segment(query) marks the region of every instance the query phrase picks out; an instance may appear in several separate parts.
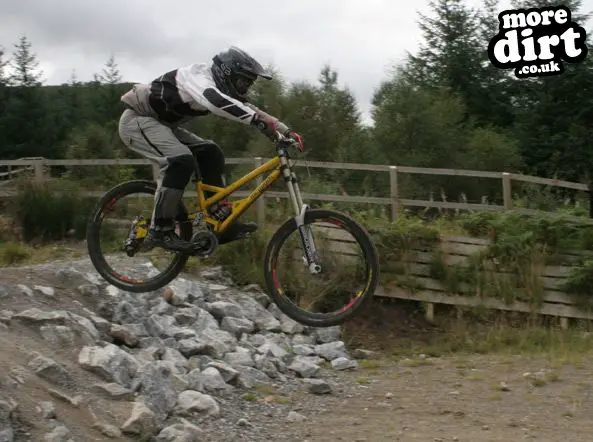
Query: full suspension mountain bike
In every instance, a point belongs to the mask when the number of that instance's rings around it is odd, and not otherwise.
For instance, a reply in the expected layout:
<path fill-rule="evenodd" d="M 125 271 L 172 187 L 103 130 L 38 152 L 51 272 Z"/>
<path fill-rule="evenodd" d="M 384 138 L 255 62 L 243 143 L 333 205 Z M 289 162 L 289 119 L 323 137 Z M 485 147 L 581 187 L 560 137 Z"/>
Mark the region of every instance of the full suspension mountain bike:
<path fill-rule="evenodd" d="M 183 201 L 179 204 L 175 231 L 182 238 L 196 244 L 195 250 L 190 253 L 171 252 L 158 248 L 159 263 L 166 256 L 170 257 L 163 269 L 157 269 L 152 263 L 144 261 L 137 270 L 130 270 L 133 259 L 143 253 L 142 242 L 148 231 L 152 213 L 153 201 L 157 186 L 154 181 L 136 180 L 124 182 L 112 188 L 98 202 L 89 220 L 86 234 L 89 256 L 98 273 L 110 284 L 122 290 L 134 293 L 155 291 L 167 285 L 182 271 L 191 255 L 203 260 L 213 254 L 219 245 L 217 235 L 225 231 L 237 217 L 241 216 L 267 189 L 282 176 L 288 189 L 288 196 L 294 215 L 283 222 L 272 235 L 266 247 L 263 269 L 266 289 L 272 301 L 288 316 L 299 323 L 315 327 L 325 327 L 343 323 L 355 313 L 373 297 L 379 280 L 379 262 L 377 250 L 368 232 L 349 215 L 335 210 L 313 209 L 303 202 L 297 177 L 293 169 L 295 163 L 288 153 L 294 142 L 278 133 L 278 139 L 275 144 L 277 155 L 224 188 L 203 183 L 198 164 L 192 178 L 196 193 L 196 209 L 188 211 Z M 233 201 L 230 214 L 225 218 L 214 217 L 208 209 L 222 199 L 230 196 L 241 187 L 269 172 L 266 178 L 244 198 Z M 112 265 L 123 262 L 127 274 L 115 270 Z M 120 207 L 119 203 L 131 199 L 131 205 Z M 112 224 L 107 220 L 112 213 L 116 217 Z M 123 232 L 124 240 L 116 239 L 116 234 Z M 146 210 L 146 216 L 139 215 L 141 210 Z M 286 249 L 286 261 L 281 260 Z M 101 242 L 105 237 L 106 245 Z"/>

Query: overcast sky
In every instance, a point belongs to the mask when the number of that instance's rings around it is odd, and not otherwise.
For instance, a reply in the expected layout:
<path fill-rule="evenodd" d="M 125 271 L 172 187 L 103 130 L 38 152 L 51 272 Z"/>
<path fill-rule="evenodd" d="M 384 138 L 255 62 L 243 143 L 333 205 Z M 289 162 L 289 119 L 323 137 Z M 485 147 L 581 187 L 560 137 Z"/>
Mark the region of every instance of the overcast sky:
<path fill-rule="evenodd" d="M 214 53 L 232 44 L 242 47 L 264 64 L 273 63 L 287 80 L 316 80 L 323 64 L 328 63 L 339 72 L 340 83 L 352 89 L 366 120 L 373 91 L 387 75 L 388 69 L 402 60 L 406 51 L 415 52 L 422 36 L 417 25 L 418 12 L 428 13 L 428 0 L 299 0 L 295 1 L 181 0 L 171 1 L 141 0 L 0 0 L 0 45 L 10 53 L 20 34 L 27 34 L 40 61 L 46 84 L 57 84 L 67 81 L 74 68 L 81 81 L 92 79 L 92 74 L 100 71 L 110 54 L 114 54 L 125 81 L 147 82 L 164 72 L 189 63 L 209 61 Z M 584 10 L 593 9 L 593 0 L 586 0 Z M 467 0 L 468 5 L 479 5 L 481 0 Z M 509 1 L 500 1 L 504 8 Z"/>

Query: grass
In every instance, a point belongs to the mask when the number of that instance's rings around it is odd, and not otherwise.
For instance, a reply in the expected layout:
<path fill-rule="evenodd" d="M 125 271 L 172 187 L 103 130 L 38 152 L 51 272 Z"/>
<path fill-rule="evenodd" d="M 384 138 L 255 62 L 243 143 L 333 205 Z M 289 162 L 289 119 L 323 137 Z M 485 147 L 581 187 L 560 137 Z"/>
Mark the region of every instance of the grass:
<path fill-rule="evenodd" d="M 86 256 L 86 249 L 84 243 L 80 242 L 64 242 L 45 245 L 35 246 L 13 241 L 0 243 L 0 267 L 4 267 L 16 265 L 29 265 L 43 263 L 51 261 L 70 258 L 77 259 Z"/>

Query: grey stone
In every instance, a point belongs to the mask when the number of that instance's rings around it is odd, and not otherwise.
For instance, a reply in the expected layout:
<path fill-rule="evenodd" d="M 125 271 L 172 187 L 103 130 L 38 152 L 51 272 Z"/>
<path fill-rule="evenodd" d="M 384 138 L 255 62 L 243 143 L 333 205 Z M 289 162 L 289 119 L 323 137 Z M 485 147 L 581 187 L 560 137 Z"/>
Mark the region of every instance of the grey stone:
<path fill-rule="evenodd" d="M 124 387 L 119 384 L 115 383 L 98 383 L 93 385 L 93 391 L 109 399 L 122 400 L 131 400 L 134 396 L 134 392 L 130 389 Z"/>
<path fill-rule="evenodd" d="M 330 384 L 326 381 L 322 379 L 305 379 L 306 384 L 308 385 L 308 389 L 311 393 L 319 395 L 332 393 L 332 389 Z"/>
<path fill-rule="evenodd" d="M 138 369 L 138 362 L 134 357 L 112 344 L 107 344 L 103 347 L 93 347 L 87 346 L 83 347 L 79 354 L 78 361 L 82 367 L 101 376 L 106 380 L 116 382 L 124 386 L 129 387 L 132 379 L 135 375 Z"/>
<path fill-rule="evenodd" d="M 358 366 L 357 362 L 344 357 L 340 357 L 331 361 L 332 368 L 339 371 L 358 368 Z"/>
<path fill-rule="evenodd" d="M 67 370 L 62 366 L 50 358 L 47 358 L 43 356 L 37 356 L 28 363 L 28 365 L 39 377 L 57 385 L 67 385 L 71 383 L 71 378 Z"/>
<path fill-rule="evenodd" d="M 224 360 L 229 364 L 234 367 L 243 366 L 254 367 L 255 363 L 251 353 L 248 349 L 241 347 L 237 347 L 234 352 L 229 352 L 224 356 Z"/>
<path fill-rule="evenodd" d="M 316 338 L 317 342 L 321 344 L 326 343 L 332 342 L 340 340 L 341 334 L 341 330 L 340 326 L 331 326 L 333 327 L 313 328 L 313 334 Z"/>
<path fill-rule="evenodd" d="M 231 333 L 238 338 L 243 334 L 247 333 L 251 333 L 255 330 L 255 326 L 253 322 L 247 319 L 243 318 L 229 317 L 222 318 L 221 329 L 227 331 Z"/>
<path fill-rule="evenodd" d="M 135 435 L 149 435 L 155 433 L 158 425 L 156 417 L 152 410 L 144 403 L 140 401 L 135 401 L 131 415 L 126 422 L 122 425 L 121 429 L 124 434 Z"/>
<path fill-rule="evenodd" d="M 194 413 L 207 416 L 216 416 L 220 414 L 220 409 L 218 404 L 211 396 L 192 390 L 186 390 L 179 394 L 175 408 L 175 412 L 181 416 L 190 415 Z"/>
<path fill-rule="evenodd" d="M 289 366 L 288 369 L 294 372 L 303 378 L 315 377 L 320 369 L 320 367 L 312 362 L 311 362 L 303 357 L 296 357 L 293 361 Z"/>
<path fill-rule="evenodd" d="M 178 423 L 165 427 L 161 431 L 156 437 L 156 442 L 200 442 L 202 439 L 203 433 L 201 429 L 185 419 L 180 418 Z"/>
<path fill-rule="evenodd" d="M 335 341 L 328 343 L 323 344 L 315 346 L 315 352 L 320 356 L 329 361 L 339 358 L 347 358 L 348 356 L 346 348 L 342 341 Z"/>

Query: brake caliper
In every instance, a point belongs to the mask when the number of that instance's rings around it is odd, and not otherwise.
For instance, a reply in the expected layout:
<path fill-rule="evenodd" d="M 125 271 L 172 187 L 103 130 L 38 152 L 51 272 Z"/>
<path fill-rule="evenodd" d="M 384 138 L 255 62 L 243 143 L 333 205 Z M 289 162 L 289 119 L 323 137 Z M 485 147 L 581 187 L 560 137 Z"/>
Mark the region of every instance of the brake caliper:
<path fill-rule="evenodd" d="M 133 256 L 137 250 L 142 241 L 147 235 L 149 227 L 148 223 L 144 217 L 140 216 L 135 218 L 132 223 L 128 237 L 124 244 L 124 249 L 128 256 Z"/>

